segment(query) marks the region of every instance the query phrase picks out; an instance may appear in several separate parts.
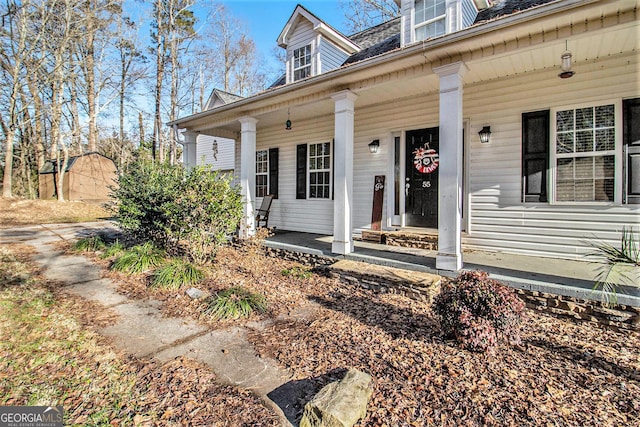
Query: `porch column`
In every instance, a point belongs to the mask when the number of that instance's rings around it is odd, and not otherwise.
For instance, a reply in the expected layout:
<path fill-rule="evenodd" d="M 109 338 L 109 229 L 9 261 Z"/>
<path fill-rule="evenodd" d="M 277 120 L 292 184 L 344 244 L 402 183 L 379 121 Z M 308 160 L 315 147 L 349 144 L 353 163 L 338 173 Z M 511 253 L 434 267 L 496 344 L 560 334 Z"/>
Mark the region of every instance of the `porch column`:
<path fill-rule="evenodd" d="M 186 167 L 192 167 L 197 166 L 197 152 L 196 148 L 197 144 L 197 132 L 189 131 L 182 132 L 184 137 L 183 150 L 183 165 Z"/>
<path fill-rule="evenodd" d="M 334 160 L 334 228 L 332 248 L 332 253 L 345 254 L 353 252 L 352 227 L 352 203 L 353 169 L 354 121 L 354 105 L 357 95 L 349 90 L 345 90 L 337 93 L 331 97 L 335 101 Z"/>
<path fill-rule="evenodd" d="M 240 232 L 239 237 L 244 239 L 254 235 L 255 231 L 254 194 L 255 190 L 256 157 L 256 129 L 257 119 L 250 117 L 245 117 L 238 120 L 241 124 L 241 135 L 240 148 L 241 152 L 240 167 L 240 178 L 241 194 L 243 198 L 244 205 L 243 212 L 243 219 L 240 225 Z"/>
<path fill-rule="evenodd" d="M 439 136 L 440 140 L 439 169 L 439 181 L 438 244 L 438 253 L 436 259 L 436 269 L 455 271 L 462 269 L 461 232 L 462 209 L 461 204 L 462 179 L 463 117 L 463 75 L 467 68 L 463 61 L 432 69 L 440 78 L 439 119 Z"/>

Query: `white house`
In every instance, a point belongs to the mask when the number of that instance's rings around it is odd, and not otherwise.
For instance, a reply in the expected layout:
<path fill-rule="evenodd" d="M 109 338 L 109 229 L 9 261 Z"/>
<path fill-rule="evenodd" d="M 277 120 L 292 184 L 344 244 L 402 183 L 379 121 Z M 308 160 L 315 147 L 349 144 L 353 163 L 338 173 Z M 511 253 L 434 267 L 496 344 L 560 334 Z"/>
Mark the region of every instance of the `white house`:
<path fill-rule="evenodd" d="M 417 227 L 438 230 L 437 268 L 454 271 L 462 267 L 462 247 L 549 257 L 578 258 L 589 250 L 585 240 L 595 236 L 615 243 L 623 226 L 640 226 L 640 145 L 639 0 L 505 0 L 491 3 L 483 0 L 400 0 L 401 17 L 354 35 L 343 35 L 301 6 L 297 6 L 277 40 L 287 53 L 286 76 L 265 92 L 171 122 L 184 130 L 187 145 L 194 144 L 198 134 L 236 139 L 236 173 L 246 200 L 244 234 L 253 232 L 253 210 L 264 194 L 275 193 L 269 222 L 280 229 L 333 235 L 332 251 L 343 255 L 353 250 L 353 232 L 371 227 L 374 177 L 385 176 L 383 228 Z M 481 143 L 481 130 L 489 141 Z"/>

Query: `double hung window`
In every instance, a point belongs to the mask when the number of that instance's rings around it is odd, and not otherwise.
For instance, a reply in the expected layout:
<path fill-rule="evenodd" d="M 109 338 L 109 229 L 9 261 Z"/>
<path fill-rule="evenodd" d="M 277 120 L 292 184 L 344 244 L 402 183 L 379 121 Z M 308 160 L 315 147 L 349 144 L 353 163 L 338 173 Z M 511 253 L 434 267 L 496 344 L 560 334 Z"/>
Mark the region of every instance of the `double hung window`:
<path fill-rule="evenodd" d="M 416 0 L 414 6 L 414 23 L 415 41 L 423 40 L 439 36 L 445 33 L 446 4 L 445 0 Z"/>
<path fill-rule="evenodd" d="M 311 46 L 310 44 L 294 50 L 293 55 L 293 80 L 295 81 L 303 79 L 307 77 L 311 76 Z"/>

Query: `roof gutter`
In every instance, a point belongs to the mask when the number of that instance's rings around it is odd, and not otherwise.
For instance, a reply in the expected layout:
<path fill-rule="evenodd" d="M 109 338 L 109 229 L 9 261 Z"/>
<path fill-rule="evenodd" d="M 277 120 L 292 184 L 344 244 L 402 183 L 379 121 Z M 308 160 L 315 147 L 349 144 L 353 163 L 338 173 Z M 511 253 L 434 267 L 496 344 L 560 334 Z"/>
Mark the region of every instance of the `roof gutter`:
<path fill-rule="evenodd" d="M 168 122 L 168 126 L 178 125 L 212 115 L 240 108 L 254 103 L 268 100 L 303 88 L 321 84 L 328 81 L 335 80 L 345 75 L 391 62 L 404 57 L 409 57 L 416 54 L 453 44 L 490 33 L 498 29 L 513 26 L 573 9 L 579 6 L 596 3 L 602 0 L 560 0 L 488 22 L 475 25 L 466 29 L 434 39 L 415 43 L 406 47 L 327 72 L 317 76 L 260 93 L 256 95 L 210 110 L 198 113 Z"/>

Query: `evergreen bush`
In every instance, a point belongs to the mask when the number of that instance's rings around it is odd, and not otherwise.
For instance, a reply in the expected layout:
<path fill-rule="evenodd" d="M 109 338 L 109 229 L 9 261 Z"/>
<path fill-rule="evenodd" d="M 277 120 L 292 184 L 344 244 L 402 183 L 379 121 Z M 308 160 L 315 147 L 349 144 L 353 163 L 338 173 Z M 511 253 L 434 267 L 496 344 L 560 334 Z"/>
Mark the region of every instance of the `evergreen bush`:
<path fill-rule="evenodd" d="M 143 240 L 148 240 L 171 253 L 178 255 L 185 254 L 197 263 L 202 263 L 213 258 L 218 248 L 227 241 L 231 233 L 235 232 L 242 218 L 242 199 L 238 188 L 231 184 L 231 180 L 201 167 L 186 168 L 166 164 L 142 161 L 135 164 L 119 177 L 117 187 L 111 191 L 115 201 L 113 208 L 116 218 L 122 229 Z"/>
<path fill-rule="evenodd" d="M 525 304 L 518 297 L 513 290 L 495 280 L 489 278 L 486 272 L 474 271 L 462 273 L 449 283 L 444 285 L 440 294 L 435 298 L 433 309 L 440 322 L 443 331 L 446 335 L 453 336 L 464 347 L 473 351 L 487 351 L 503 340 L 513 344 L 520 343 L 519 328 Z"/>

